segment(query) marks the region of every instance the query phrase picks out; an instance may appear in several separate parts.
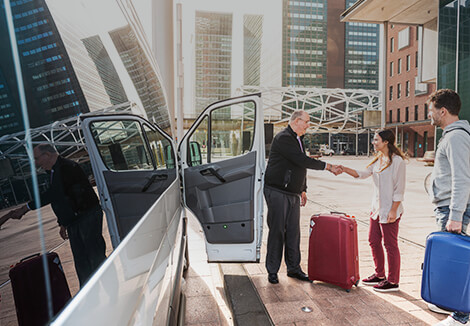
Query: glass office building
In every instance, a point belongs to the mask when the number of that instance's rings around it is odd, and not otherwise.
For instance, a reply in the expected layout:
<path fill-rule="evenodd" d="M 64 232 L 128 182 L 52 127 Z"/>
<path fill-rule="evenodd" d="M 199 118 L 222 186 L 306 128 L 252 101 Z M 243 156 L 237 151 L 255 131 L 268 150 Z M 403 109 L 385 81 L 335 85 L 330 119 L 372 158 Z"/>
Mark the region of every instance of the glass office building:
<path fill-rule="evenodd" d="M 455 89 L 460 95 L 462 102 L 462 107 L 459 117 L 470 121 L 470 94 L 468 90 L 470 87 L 470 0 L 461 0 L 445 1 L 441 0 L 439 4 L 438 53 L 438 89 L 445 88 Z"/>
<path fill-rule="evenodd" d="M 286 87 L 290 86 L 301 87 L 327 87 L 327 0 L 302 0 L 298 1 L 288 0 L 283 0 L 283 33 L 282 60 L 282 86 Z"/>
<path fill-rule="evenodd" d="M 355 23 L 345 23 L 345 89 L 352 89 L 358 88 L 363 89 L 378 89 L 379 73 L 378 75 L 379 63 L 379 34 L 380 28 L 378 24 Z M 346 0 L 346 7 L 348 8 L 355 3 L 355 0 Z"/>
<path fill-rule="evenodd" d="M 195 95 L 196 114 L 200 113 L 208 105 L 216 101 L 231 97 L 231 73 L 232 39 L 232 14 L 217 13 L 196 11 L 196 22 L 195 31 L 196 39 L 195 60 L 196 64 L 195 79 Z"/>
<path fill-rule="evenodd" d="M 261 53 L 262 31 L 263 25 L 263 15 L 244 15 L 244 47 L 243 51 L 244 61 L 244 67 L 243 84 L 251 86 L 259 86 L 260 84 Z"/>
<path fill-rule="evenodd" d="M 30 123 L 32 127 L 44 125 L 56 120 L 75 115 L 89 110 L 63 42 L 48 8 L 44 1 L 40 0 L 11 1 L 11 6 L 18 48 L 25 87 Z M 23 121 L 20 111 L 20 103 L 17 90 L 17 85 L 12 54 L 6 50 L 0 52 L 0 136 L 24 130 Z M 8 46 L 10 43 L 3 1 L 0 13 L 0 43 Z"/>

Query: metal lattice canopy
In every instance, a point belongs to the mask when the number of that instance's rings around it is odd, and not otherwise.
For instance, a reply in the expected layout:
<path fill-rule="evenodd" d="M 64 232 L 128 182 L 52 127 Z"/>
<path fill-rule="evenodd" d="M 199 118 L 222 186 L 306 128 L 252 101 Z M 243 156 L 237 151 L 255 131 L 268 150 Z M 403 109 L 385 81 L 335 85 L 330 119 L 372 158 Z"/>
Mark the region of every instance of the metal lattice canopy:
<path fill-rule="evenodd" d="M 262 93 L 265 122 L 283 126 L 287 124 L 293 111 L 302 109 L 309 113 L 311 124 L 308 132 L 323 133 L 361 133 L 367 130 L 362 127 L 362 113 L 365 111 L 381 111 L 381 92 L 376 90 L 349 89 L 310 88 L 276 87 L 244 86 L 236 90 L 242 94 Z"/>
<path fill-rule="evenodd" d="M 35 128 L 29 130 L 33 146 L 39 144 L 48 143 L 54 146 L 62 156 L 72 159 L 80 163 L 89 159 L 85 149 L 85 144 L 81 128 L 81 118 L 88 116 L 104 115 L 115 113 L 129 113 L 135 110 L 136 104 L 129 102 L 112 106 L 102 110 L 87 113 L 72 117 L 43 126 Z M 0 137 L 0 159 L 4 159 L 8 158 L 19 163 L 14 169 L 21 168 L 29 164 L 26 148 L 26 131 L 16 133 L 7 135 Z"/>

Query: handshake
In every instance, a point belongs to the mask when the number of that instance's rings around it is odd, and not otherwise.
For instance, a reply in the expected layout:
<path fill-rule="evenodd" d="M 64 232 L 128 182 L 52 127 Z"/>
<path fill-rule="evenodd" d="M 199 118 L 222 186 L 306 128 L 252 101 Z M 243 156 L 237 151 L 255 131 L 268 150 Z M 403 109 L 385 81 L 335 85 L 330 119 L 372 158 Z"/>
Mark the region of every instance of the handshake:
<path fill-rule="evenodd" d="M 344 172 L 344 167 L 341 165 L 335 165 L 327 163 L 326 170 L 327 170 L 332 173 L 336 176 Z"/>

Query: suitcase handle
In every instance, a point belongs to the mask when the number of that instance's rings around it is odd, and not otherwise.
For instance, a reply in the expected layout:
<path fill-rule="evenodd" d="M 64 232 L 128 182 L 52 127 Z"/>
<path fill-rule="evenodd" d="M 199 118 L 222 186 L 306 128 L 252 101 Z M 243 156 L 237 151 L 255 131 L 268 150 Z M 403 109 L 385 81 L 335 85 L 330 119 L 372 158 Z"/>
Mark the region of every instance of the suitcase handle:
<path fill-rule="evenodd" d="M 20 260 L 20 264 L 21 263 L 31 258 L 38 256 L 40 256 L 40 253 L 36 253 L 36 254 L 31 255 L 24 258 Z"/>
<path fill-rule="evenodd" d="M 343 212 L 331 211 L 330 210 L 330 214 L 334 214 L 345 215 L 347 214 Z"/>

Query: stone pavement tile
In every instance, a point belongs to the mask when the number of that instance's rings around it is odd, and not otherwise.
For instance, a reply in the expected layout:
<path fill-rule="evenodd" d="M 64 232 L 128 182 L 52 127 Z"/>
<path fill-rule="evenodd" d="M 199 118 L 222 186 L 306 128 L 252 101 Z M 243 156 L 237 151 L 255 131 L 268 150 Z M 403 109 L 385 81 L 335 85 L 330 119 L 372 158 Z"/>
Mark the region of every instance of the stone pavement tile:
<path fill-rule="evenodd" d="M 442 320 L 446 319 L 447 315 L 440 314 L 432 312 L 426 308 L 425 310 L 413 311 L 413 315 L 425 324 L 422 325 L 433 325 L 437 323 Z"/>
<path fill-rule="evenodd" d="M 264 305 L 265 304 L 280 302 L 280 300 L 275 291 L 273 290 L 274 286 L 272 287 L 268 286 L 268 287 L 261 288 L 257 288 L 257 291 Z"/>
<path fill-rule="evenodd" d="M 315 304 L 312 300 L 304 300 L 302 301 L 282 302 L 266 304 L 265 306 L 272 320 L 275 325 L 295 322 L 306 321 L 310 322 L 310 325 L 316 325 L 316 321 L 321 320 L 327 318 L 320 309 Z M 307 313 L 301 310 L 302 307 L 309 307 L 313 310 Z"/>
<path fill-rule="evenodd" d="M 209 276 L 211 275 L 211 271 L 210 266 L 207 262 L 207 261 L 194 262 L 190 260 L 190 265 L 186 275 L 187 277 L 200 276 Z"/>
<path fill-rule="evenodd" d="M 346 320 L 348 320 L 352 325 L 357 326 L 383 326 L 387 324 L 385 320 L 379 316 L 375 315 L 356 315 L 352 314 L 354 315 L 346 315 Z"/>
<path fill-rule="evenodd" d="M 246 271 L 249 275 L 262 275 L 260 274 L 266 275 L 267 273 L 264 267 L 264 264 L 263 266 L 260 264 L 245 264 L 243 265 Z"/>
<path fill-rule="evenodd" d="M 201 296 L 187 297 L 186 300 L 185 325 L 189 325 L 198 324 L 213 323 L 218 325 L 220 324 L 219 317 L 219 309 L 216 300 L 210 295 L 208 296 Z"/>
<path fill-rule="evenodd" d="M 185 293 L 186 297 L 207 296 L 212 295 L 211 289 L 212 285 L 212 279 L 209 275 L 205 277 L 188 277 L 187 280 L 186 284 Z"/>
<path fill-rule="evenodd" d="M 417 318 L 413 315 L 407 312 L 401 311 L 394 311 L 396 312 L 381 313 L 377 314 L 386 321 L 388 325 L 394 325 L 402 323 L 409 323 L 413 325 L 423 322 Z"/>
<path fill-rule="evenodd" d="M 302 301 L 309 300 L 310 298 L 306 292 L 301 288 L 297 286 L 292 286 L 292 282 L 282 282 L 278 286 L 272 287 L 273 290 L 281 302 L 296 301 Z"/>
<path fill-rule="evenodd" d="M 368 314 L 372 312 L 377 313 L 386 313 L 392 311 L 396 309 L 393 305 L 381 299 L 371 295 L 366 297 L 360 298 L 354 303 L 354 308 L 359 314 L 364 315 Z"/>

